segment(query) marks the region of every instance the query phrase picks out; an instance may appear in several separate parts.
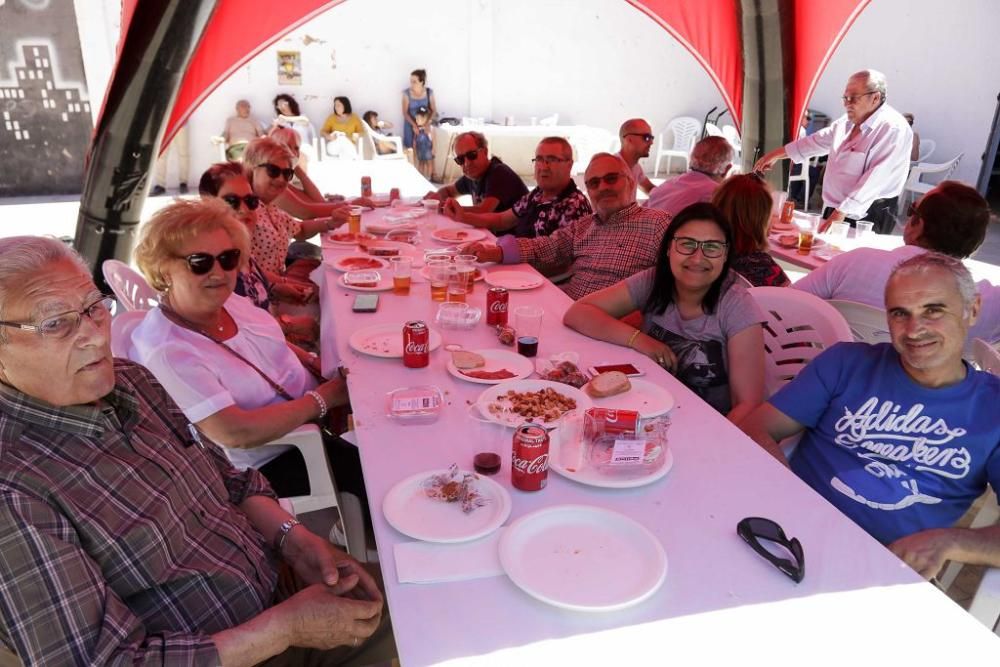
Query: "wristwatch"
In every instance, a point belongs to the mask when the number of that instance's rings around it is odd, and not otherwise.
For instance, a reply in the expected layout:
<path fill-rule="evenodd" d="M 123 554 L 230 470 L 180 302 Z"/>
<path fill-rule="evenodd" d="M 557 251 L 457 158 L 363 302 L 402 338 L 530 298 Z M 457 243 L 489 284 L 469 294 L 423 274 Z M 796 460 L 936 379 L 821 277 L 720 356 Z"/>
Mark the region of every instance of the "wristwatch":
<path fill-rule="evenodd" d="M 284 543 L 291 530 L 296 526 L 300 525 L 301 522 L 293 518 L 283 522 L 280 526 L 276 535 L 274 547 L 276 552 L 280 555 Z"/>

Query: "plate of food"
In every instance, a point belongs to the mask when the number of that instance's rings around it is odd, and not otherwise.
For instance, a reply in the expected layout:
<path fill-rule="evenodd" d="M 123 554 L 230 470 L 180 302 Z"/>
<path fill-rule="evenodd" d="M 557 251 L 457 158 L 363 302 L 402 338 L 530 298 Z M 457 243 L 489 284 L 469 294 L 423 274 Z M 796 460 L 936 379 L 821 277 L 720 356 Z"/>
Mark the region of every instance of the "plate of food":
<path fill-rule="evenodd" d="M 585 410 L 593 406 L 593 400 L 582 391 L 569 385 L 551 381 L 522 379 L 504 381 L 485 390 L 477 400 L 477 406 L 485 419 L 506 426 L 516 426 L 531 420 L 550 426 L 555 426 L 563 414 L 572 410 Z"/>
<path fill-rule="evenodd" d="M 430 236 L 436 241 L 449 244 L 458 243 L 467 243 L 481 240 L 487 238 L 487 231 L 475 228 L 467 228 L 463 229 L 457 228 L 436 229 Z"/>
<path fill-rule="evenodd" d="M 652 418 L 669 412 L 674 407 L 674 399 L 671 393 L 663 387 L 648 380 L 628 377 L 620 371 L 609 371 L 598 375 L 591 379 L 582 389 L 593 398 L 597 407 L 638 411 L 641 418 Z"/>
<path fill-rule="evenodd" d="M 585 505 L 558 505 L 538 510 L 517 519 L 504 532 L 499 541 L 499 557 L 501 565 L 512 582 L 532 597 L 560 608 L 590 612 L 610 612 L 637 605 L 653 596 L 666 579 L 667 557 L 659 540 L 645 527 L 625 515 L 604 508 Z"/>
<path fill-rule="evenodd" d="M 361 271 L 349 271 L 340 275 L 337 282 L 342 287 L 356 291 L 365 292 L 378 292 L 391 290 L 393 287 L 393 280 L 391 274 L 387 272 L 381 272 L 373 270 L 363 270 Z"/>
<path fill-rule="evenodd" d="M 376 239 L 373 235 L 365 233 L 356 233 L 348 231 L 334 231 L 324 235 L 324 240 L 331 245 L 342 247 L 353 247 L 359 244 L 359 242 Z"/>
<path fill-rule="evenodd" d="M 390 265 L 385 260 L 367 255 L 349 254 L 338 258 L 329 264 L 335 269 L 341 272 L 386 269 Z"/>
<path fill-rule="evenodd" d="M 384 496 L 382 507 L 387 522 L 399 532 L 418 540 L 441 543 L 455 543 L 473 540 L 486 536 L 498 529 L 509 517 L 512 505 L 510 496 L 505 488 L 490 478 L 468 471 L 460 470 L 454 463 L 449 469 L 420 472 L 399 482 Z"/>
<path fill-rule="evenodd" d="M 485 282 L 490 285 L 496 287 L 502 287 L 511 290 L 527 290 L 536 288 L 540 286 L 544 283 L 545 279 L 538 274 L 526 271 L 509 269 L 494 268 L 487 272 L 485 278 Z"/>
<path fill-rule="evenodd" d="M 410 256 L 416 258 L 420 255 L 415 246 L 397 241 L 381 240 L 370 241 L 362 245 L 362 249 L 370 255 L 374 257 L 379 257 L 386 258 L 404 255 Z"/>
<path fill-rule="evenodd" d="M 474 383 L 495 385 L 508 380 L 528 378 L 534 370 L 531 360 L 512 351 L 496 349 L 469 350 L 451 350 L 451 356 L 447 362 L 447 369 L 450 374 L 459 379 Z"/>
<path fill-rule="evenodd" d="M 412 230 L 416 230 L 416 225 L 410 222 L 399 224 L 393 224 L 386 222 L 372 222 L 364 224 L 364 230 L 372 234 L 384 235 L 394 230 L 408 229 Z"/>
<path fill-rule="evenodd" d="M 349 344 L 351 348 L 358 352 L 372 356 L 384 358 L 401 358 L 403 354 L 403 323 L 391 324 L 374 325 L 357 330 L 349 337 Z M 434 328 L 429 328 L 429 350 L 433 350 L 440 346 L 442 342 L 441 336 Z"/>

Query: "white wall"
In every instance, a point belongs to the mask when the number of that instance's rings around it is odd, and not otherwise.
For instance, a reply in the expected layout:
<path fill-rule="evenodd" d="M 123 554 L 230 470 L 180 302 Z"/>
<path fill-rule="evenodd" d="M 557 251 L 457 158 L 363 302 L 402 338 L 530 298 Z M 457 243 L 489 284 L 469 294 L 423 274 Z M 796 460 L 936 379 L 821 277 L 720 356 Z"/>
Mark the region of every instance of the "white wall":
<path fill-rule="evenodd" d="M 840 98 L 850 73 L 869 67 L 883 71 L 888 79 L 888 103 L 898 110 L 915 114 L 914 127 L 920 136 L 938 142 L 930 162 L 946 162 L 961 152 L 965 154 L 954 177 L 975 186 L 988 138 L 1000 88 L 1000 70 L 996 53 L 997 32 L 1000 28 L 1000 3 L 995 0 L 954 0 L 945 3 L 927 0 L 875 0 L 863 11 L 831 60 L 809 106 L 835 117 L 844 113 Z"/>

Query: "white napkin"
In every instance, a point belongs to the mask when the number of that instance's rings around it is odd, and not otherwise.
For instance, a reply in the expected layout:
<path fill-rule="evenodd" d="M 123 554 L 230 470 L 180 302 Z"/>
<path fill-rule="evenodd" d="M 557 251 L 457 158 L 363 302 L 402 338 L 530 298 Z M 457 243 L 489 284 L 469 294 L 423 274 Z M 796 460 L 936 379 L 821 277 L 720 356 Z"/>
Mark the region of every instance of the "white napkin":
<path fill-rule="evenodd" d="M 436 583 L 496 576 L 504 574 L 498 555 L 499 540 L 505 528 L 502 528 L 485 537 L 474 541 L 455 544 L 443 544 L 423 542 L 398 543 L 394 545 L 394 553 L 397 575 L 400 583 Z"/>

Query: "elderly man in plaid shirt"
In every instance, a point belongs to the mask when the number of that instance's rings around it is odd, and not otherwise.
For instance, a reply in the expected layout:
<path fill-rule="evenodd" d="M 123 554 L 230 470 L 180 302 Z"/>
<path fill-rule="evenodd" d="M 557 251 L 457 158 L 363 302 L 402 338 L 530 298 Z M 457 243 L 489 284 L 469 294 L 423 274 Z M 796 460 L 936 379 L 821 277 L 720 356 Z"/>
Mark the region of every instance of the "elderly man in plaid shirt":
<path fill-rule="evenodd" d="M 377 642 L 367 640 L 380 626 L 385 640 L 389 630 L 382 617 L 383 598 L 373 578 L 358 563 L 301 525 L 279 507 L 267 482 L 255 469 L 236 470 L 214 443 L 203 440 L 151 374 L 136 363 L 111 359 L 109 298 L 98 292 L 81 258 L 57 240 L 34 237 L 0 239 L 0 538 L 4 564 L 0 585 L 0 661 L 11 659 L 11 651 L 26 665 L 143 664 L 229 665 L 335 664 L 349 655 L 372 650 Z M 305 587 L 281 602 L 277 586 L 280 560 Z"/>
<path fill-rule="evenodd" d="M 528 239 L 509 236 L 500 238 L 497 245 L 477 243 L 468 245 L 466 251 L 475 254 L 480 261 L 501 262 L 505 264 L 528 263 L 544 273 L 551 274 L 559 267 L 569 266 L 574 273 L 563 290 L 574 300 L 615 283 L 655 264 L 662 237 L 671 219 L 669 215 L 661 211 L 639 207 L 635 201 L 636 183 L 630 169 L 620 157 L 609 153 L 598 153 L 592 158 L 585 173 L 585 184 L 595 212 L 553 232 L 550 236 Z"/>

